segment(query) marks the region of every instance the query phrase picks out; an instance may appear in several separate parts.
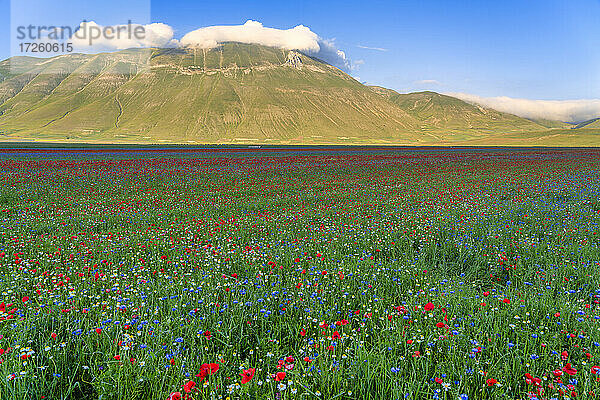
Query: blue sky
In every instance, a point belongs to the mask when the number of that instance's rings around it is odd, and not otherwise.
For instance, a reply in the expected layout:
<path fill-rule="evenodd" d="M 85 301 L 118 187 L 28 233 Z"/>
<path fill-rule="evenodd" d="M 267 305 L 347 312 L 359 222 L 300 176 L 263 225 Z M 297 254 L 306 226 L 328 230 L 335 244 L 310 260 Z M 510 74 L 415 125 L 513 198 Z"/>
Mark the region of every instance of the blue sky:
<path fill-rule="evenodd" d="M 403 92 L 428 89 L 443 92 L 459 92 L 482 96 L 507 96 L 519 98 L 564 100 L 600 98 L 600 0 L 546 1 L 390 1 L 234 1 L 212 2 L 192 0 L 115 1 L 111 0 L 100 2 L 34 0 L 47 7 L 35 7 L 21 16 L 30 20 L 55 18 L 70 21 L 74 25 L 83 14 L 101 24 L 123 23 L 130 17 L 164 23 L 174 27 L 176 39 L 193 30 L 208 25 L 242 24 L 249 19 L 260 21 L 264 26 L 285 29 L 303 24 L 324 39 L 335 39 L 336 47 L 344 51 L 357 66 L 351 73 L 362 81 L 392 88 Z M 10 57 L 10 0 L 0 0 L 0 59 Z M 16 4 L 25 0 L 14 0 Z"/>

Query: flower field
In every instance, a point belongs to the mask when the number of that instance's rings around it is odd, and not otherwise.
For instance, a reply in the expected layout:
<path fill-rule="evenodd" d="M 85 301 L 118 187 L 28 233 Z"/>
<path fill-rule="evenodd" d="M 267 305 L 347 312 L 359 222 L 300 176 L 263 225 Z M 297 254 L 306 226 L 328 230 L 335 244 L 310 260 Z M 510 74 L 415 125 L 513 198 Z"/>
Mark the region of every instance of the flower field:
<path fill-rule="evenodd" d="M 534 399 L 593 398 L 600 395 L 600 152 L 591 150 L 454 150 L 389 152 L 196 157 L 192 154 L 144 157 L 40 158 L 5 158 L 0 161 L 0 399 Z"/>

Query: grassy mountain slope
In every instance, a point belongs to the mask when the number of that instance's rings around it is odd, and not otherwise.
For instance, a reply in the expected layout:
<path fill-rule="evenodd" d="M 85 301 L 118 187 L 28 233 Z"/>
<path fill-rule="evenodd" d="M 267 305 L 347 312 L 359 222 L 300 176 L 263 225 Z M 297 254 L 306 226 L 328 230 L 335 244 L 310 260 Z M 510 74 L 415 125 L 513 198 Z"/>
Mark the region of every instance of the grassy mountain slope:
<path fill-rule="evenodd" d="M 419 130 L 419 121 L 336 68 L 304 55 L 262 46 L 228 43 L 212 50 L 158 49 L 151 53 L 131 51 L 96 55 L 63 56 L 37 63 L 19 75 L 6 77 L 0 84 L 0 96 L 6 100 L 0 105 L 0 127 L 5 139 L 32 138 L 39 140 L 63 140 L 201 143 L 239 143 L 243 142 L 280 143 L 413 143 L 428 142 L 433 139 Z"/>
<path fill-rule="evenodd" d="M 450 136 L 458 140 L 478 135 L 487 135 L 495 133 L 541 131 L 547 129 L 543 125 L 514 115 L 501 112 L 468 103 L 456 98 L 429 91 L 405 94 L 400 94 L 392 90 L 378 87 L 372 89 L 387 97 L 405 111 L 423 123 L 430 132 L 446 132 L 446 139 Z"/>
<path fill-rule="evenodd" d="M 582 122 L 573 127 L 573 129 L 583 129 L 581 128 L 590 129 L 600 129 L 600 118 L 595 118 L 590 120 Z"/>
<path fill-rule="evenodd" d="M 227 43 L 213 49 L 158 49 L 130 50 L 92 55 L 72 54 L 46 59 L 19 57 L 0 62 L 0 141 L 84 142 L 97 143 L 314 144 L 364 144 L 431 145 L 473 144 L 514 145 L 600 145 L 594 123 L 576 132 L 555 121 L 534 121 L 470 104 L 458 99 L 432 92 L 401 94 L 389 89 L 364 86 L 342 71 L 321 61 L 296 52 L 255 45 Z"/>
<path fill-rule="evenodd" d="M 574 125 L 564 122 L 555 120 L 541 119 L 530 119 L 532 122 L 550 129 L 569 129 L 574 127 Z"/>

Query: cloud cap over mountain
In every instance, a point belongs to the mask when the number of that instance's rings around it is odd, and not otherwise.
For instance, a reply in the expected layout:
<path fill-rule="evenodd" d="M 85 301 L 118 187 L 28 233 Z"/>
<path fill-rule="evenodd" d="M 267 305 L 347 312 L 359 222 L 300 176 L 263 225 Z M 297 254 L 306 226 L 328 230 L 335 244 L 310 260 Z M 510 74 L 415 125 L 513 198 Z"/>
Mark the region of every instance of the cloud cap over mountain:
<path fill-rule="evenodd" d="M 121 50 L 131 48 L 170 47 L 196 47 L 210 49 L 226 42 L 236 42 L 248 44 L 256 44 L 288 50 L 297 50 L 322 60 L 343 70 L 348 71 L 356 68 L 359 64 L 353 65 L 342 50 L 338 50 L 334 39 L 325 39 L 320 37 L 307 26 L 299 25 L 289 29 L 281 29 L 265 27 L 258 21 L 249 20 L 241 25 L 232 25 L 210 26 L 200 28 L 187 33 L 179 40 L 174 37 L 174 30 L 171 26 L 161 23 L 155 23 L 144 25 L 133 25 L 133 29 L 143 28 L 144 33 L 142 37 L 133 37 L 129 34 L 124 34 L 116 38 L 114 33 L 126 28 L 126 25 L 102 26 L 93 21 L 83 22 L 69 39 L 78 52 L 90 53 Z"/>
<path fill-rule="evenodd" d="M 322 39 L 308 27 L 301 25 L 288 29 L 281 29 L 265 27 L 258 21 L 249 20 L 242 25 L 233 25 L 211 26 L 200 28 L 184 35 L 180 42 L 182 46 L 206 48 L 213 48 L 223 42 L 237 42 L 249 44 L 256 44 L 290 50 L 299 50 L 343 69 L 350 69 L 350 64 L 344 52 L 336 48 L 333 40 Z"/>
<path fill-rule="evenodd" d="M 320 48 L 318 41 L 318 35 L 313 32 L 306 26 L 300 25 L 290 29 L 279 29 L 264 27 L 261 22 L 249 20 L 244 25 L 237 25 L 210 26 L 197 29 L 184 35 L 181 41 L 181 45 L 205 48 L 212 48 L 223 42 L 237 42 L 251 44 L 258 44 L 290 50 L 297 50 L 309 52 L 318 52 Z"/>

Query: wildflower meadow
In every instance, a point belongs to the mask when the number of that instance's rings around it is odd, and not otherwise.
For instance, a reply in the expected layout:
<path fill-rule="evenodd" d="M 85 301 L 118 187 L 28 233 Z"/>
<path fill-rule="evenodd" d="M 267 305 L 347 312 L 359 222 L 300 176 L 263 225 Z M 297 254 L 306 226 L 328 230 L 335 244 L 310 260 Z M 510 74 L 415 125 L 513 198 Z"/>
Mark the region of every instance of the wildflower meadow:
<path fill-rule="evenodd" d="M 90 157 L 13 155 L 0 158 L 0 399 L 155 399 L 160 400 L 247 399 L 592 399 L 600 392 L 600 152 L 596 150 L 456 149 L 366 152 L 306 152 L 239 154 L 96 154 Z"/>

